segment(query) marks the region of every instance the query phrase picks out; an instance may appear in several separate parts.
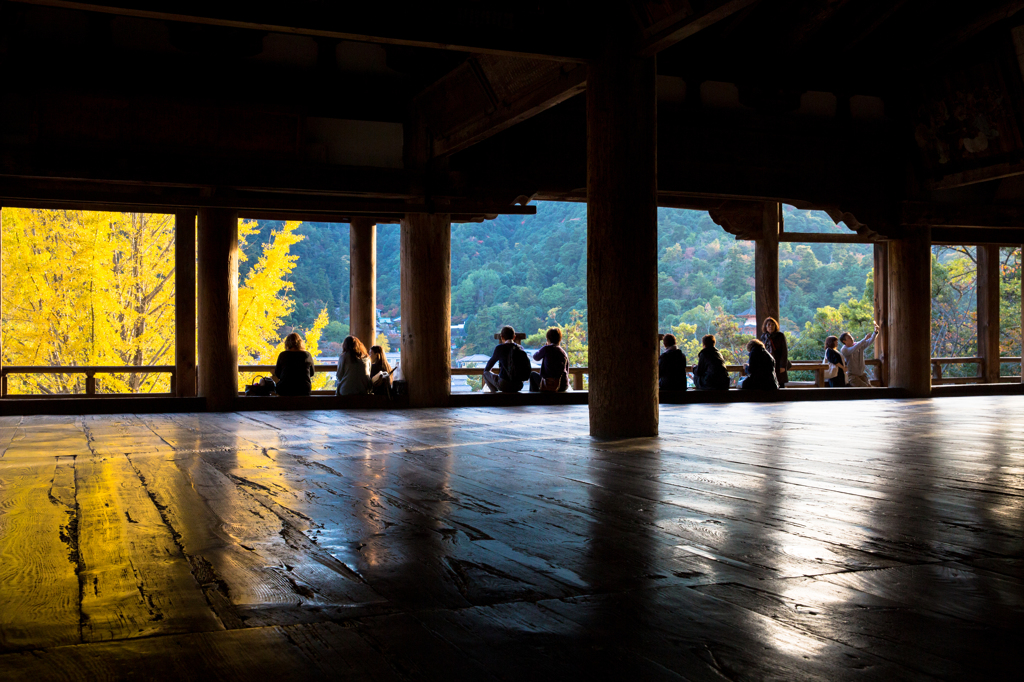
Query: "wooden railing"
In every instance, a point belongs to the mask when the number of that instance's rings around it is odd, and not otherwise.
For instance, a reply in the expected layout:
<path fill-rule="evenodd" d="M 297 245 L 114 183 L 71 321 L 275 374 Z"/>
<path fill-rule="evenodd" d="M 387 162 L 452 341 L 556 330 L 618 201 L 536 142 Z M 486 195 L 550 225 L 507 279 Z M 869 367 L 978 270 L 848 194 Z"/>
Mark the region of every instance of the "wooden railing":
<path fill-rule="evenodd" d="M 96 374 L 145 374 L 164 373 L 170 375 L 170 393 L 146 393 L 152 396 L 172 396 L 176 394 L 176 369 L 174 365 L 130 366 L 18 366 L 11 365 L 0 368 L 0 397 L 21 398 L 74 397 L 95 397 L 105 395 L 134 395 L 130 394 L 96 394 Z M 18 374 L 85 374 L 85 392 L 76 394 L 36 394 L 10 395 L 8 391 L 8 376 Z M 931 359 L 933 385 L 984 383 L 981 371 L 984 360 L 979 357 L 941 357 Z M 825 385 L 824 373 L 828 367 L 824 363 L 802 362 L 792 362 L 791 372 L 806 371 L 815 373 L 814 381 L 791 381 L 786 385 L 792 388 L 821 387 Z M 944 377 L 941 372 L 944 365 L 978 364 L 978 375 L 966 377 Z M 584 390 L 584 376 L 589 375 L 589 367 L 571 367 L 569 371 L 573 390 Z M 239 372 L 266 376 L 273 372 L 275 365 L 239 365 Z M 464 368 L 452 367 L 451 376 L 483 376 L 484 368 Z M 337 370 L 337 364 L 319 364 L 314 366 L 318 373 L 334 374 Z M 1021 357 L 1000 357 L 1000 364 L 1020 364 Z M 999 379 L 999 383 L 1017 383 L 1021 381 L 1020 376 L 1006 376 Z M 742 365 L 727 365 L 730 374 L 742 375 Z M 866 365 L 877 367 L 881 366 L 881 361 L 876 359 L 865 360 Z M 333 395 L 334 390 L 316 390 L 313 395 Z M 693 371 L 694 365 L 688 365 L 687 372 Z M 871 384 L 879 385 L 876 379 Z"/>
<path fill-rule="evenodd" d="M 815 380 L 810 382 L 802 381 L 792 381 L 787 384 L 788 387 L 798 388 L 811 387 L 825 387 L 824 373 L 827 369 L 827 365 L 815 362 L 793 362 L 790 372 L 807 371 L 815 373 Z M 572 379 L 574 390 L 582 390 L 584 386 L 583 375 L 589 375 L 589 367 L 572 367 L 568 370 Z M 451 372 L 453 376 L 482 376 L 484 372 L 483 368 L 452 368 Z M 727 365 L 728 373 L 742 376 L 743 370 L 743 365 Z M 880 360 L 865 360 L 866 365 L 875 366 L 881 366 Z M 687 372 L 693 372 L 694 365 L 687 365 Z M 497 374 L 497 367 L 491 370 Z"/>
<path fill-rule="evenodd" d="M 932 370 L 932 385 L 970 384 L 987 383 L 983 374 L 985 359 L 980 357 L 939 357 L 930 359 Z M 943 366 L 948 365 L 963 365 L 966 364 L 977 364 L 977 372 L 974 376 L 958 377 L 943 377 Z M 999 357 L 999 364 L 1021 364 L 1021 357 Z M 1014 376 L 999 377 L 999 383 L 1017 383 L 1021 382 L 1021 376 Z"/>
<path fill-rule="evenodd" d="M 0 368 L 0 397 L 23 398 L 58 397 L 97 397 L 95 374 L 143 374 L 166 373 L 170 374 L 170 393 L 149 393 L 145 395 L 160 396 L 174 395 L 176 391 L 176 369 L 174 365 L 132 366 L 18 366 L 11 365 Z M 8 377 L 13 374 L 85 374 L 85 393 L 77 394 L 37 394 L 9 395 L 8 390 Z M 119 395 L 135 395 L 133 394 L 115 394 Z"/>

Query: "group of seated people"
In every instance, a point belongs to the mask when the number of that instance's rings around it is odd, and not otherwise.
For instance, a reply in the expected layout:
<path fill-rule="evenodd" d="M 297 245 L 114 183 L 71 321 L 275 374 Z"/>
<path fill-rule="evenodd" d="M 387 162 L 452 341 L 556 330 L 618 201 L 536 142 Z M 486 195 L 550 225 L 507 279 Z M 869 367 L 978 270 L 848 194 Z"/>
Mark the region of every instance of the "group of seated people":
<path fill-rule="evenodd" d="M 336 395 L 381 394 L 390 395 L 394 373 L 381 346 L 373 345 L 367 353 L 365 345 L 356 337 L 350 335 L 344 339 L 338 362 Z M 315 362 L 298 333 L 290 333 L 285 340 L 285 350 L 279 354 L 272 377 L 276 385 L 276 393 L 280 396 L 309 396 L 312 389 L 312 378 L 315 374 Z"/>
<path fill-rule="evenodd" d="M 530 392 L 563 392 L 568 390 L 569 384 L 568 379 L 569 359 L 567 353 L 561 346 L 562 334 L 559 328 L 551 328 L 546 333 L 546 344 L 533 354 L 533 359 L 541 363 L 540 371 L 533 371 L 528 355 L 522 347 L 515 342 L 516 333 L 513 327 L 505 325 L 499 333 L 500 343 L 496 346 L 484 368 L 483 379 L 485 387 L 494 392 L 516 393 L 522 390 L 528 380 Z M 497 364 L 499 371 L 496 375 L 490 370 Z"/>
<path fill-rule="evenodd" d="M 786 339 L 775 319 L 770 317 L 764 321 L 761 336 L 748 342 L 746 349 L 749 353 L 748 360 L 743 366 L 743 377 L 738 383 L 738 389 L 776 390 L 785 387 L 788 381 L 788 372 L 792 365 L 788 358 Z M 848 386 L 867 387 L 871 385 L 866 373 L 864 351 L 877 337 L 880 329 L 875 325 L 874 330 L 857 342 L 849 332 L 827 337 L 825 344 L 825 354 L 822 362 L 828 366 L 825 376 L 828 387 L 843 387 Z M 693 369 L 692 377 L 695 388 L 703 390 L 712 389 L 727 389 L 731 386 L 726 360 L 715 346 L 715 335 L 708 334 L 702 338 L 703 347 L 698 356 L 698 363 Z M 673 334 L 665 334 L 662 339 L 665 349 L 659 359 L 659 390 L 687 390 L 687 361 Z"/>

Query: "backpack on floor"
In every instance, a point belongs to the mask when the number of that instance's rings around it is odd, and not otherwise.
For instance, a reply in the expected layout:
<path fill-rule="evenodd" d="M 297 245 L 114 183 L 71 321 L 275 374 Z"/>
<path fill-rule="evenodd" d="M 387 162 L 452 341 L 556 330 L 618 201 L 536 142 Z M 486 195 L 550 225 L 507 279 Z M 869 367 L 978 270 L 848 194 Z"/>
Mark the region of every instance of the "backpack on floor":
<path fill-rule="evenodd" d="M 529 357 L 523 348 L 517 344 L 514 344 L 509 356 L 507 371 L 513 381 L 525 382 L 529 380 L 532 370 Z"/>

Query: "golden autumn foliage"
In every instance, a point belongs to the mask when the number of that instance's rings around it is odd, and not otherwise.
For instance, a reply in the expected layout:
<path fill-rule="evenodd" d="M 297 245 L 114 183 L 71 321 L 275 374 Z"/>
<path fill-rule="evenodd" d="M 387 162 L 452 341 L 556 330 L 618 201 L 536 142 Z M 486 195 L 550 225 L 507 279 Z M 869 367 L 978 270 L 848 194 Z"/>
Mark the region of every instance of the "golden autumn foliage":
<path fill-rule="evenodd" d="M 169 215 L 4 208 L 2 212 L 3 262 L 3 365 L 56 366 L 107 365 L 149 366 L 174 364 L 174 218 Z M 293 270 L 296 257 L 289 254 L 290 247 L 303 237 L 293 233 L 298 223 L 289 223 L 264 246 L 260 259 L 239 289 L 239 362 L 273 364 L 280 344 L 279 329 L 292 304 L 286 295 L 291 286 L 284 278 Z M 84 374 L 18 374 L 8 378 L 9 393 L 84 393 Z M 139 372 L 95 375 L 98 393 L 167 392 L 170 387 L 167 373 Z M 326 319 L 326 310 L 306 336 L 312 353 Z M 254 224 L 240 225 L 240 240 L 254 231 Z"/>

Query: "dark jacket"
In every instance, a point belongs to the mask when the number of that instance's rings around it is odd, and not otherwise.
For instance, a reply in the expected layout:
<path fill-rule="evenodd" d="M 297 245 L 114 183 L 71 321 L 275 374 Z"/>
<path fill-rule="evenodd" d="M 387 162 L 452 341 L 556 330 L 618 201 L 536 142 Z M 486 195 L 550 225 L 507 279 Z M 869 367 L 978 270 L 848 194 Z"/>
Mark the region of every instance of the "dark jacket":
<path fill-rule="evenodd" d="M 513 349 L 520 346 L 513 343 L 503 343 L 496 346 L 491 357 L 485 365 L 485 372 L 490 372 L 491 368 L 497 363 L 499 366 L 499 378 L 508 383 L 510 392 L 517 392 L 523 388 L 523 382 L 513 379 L 508 372 L 508 368 L 510 356 Z"/>
<path fill-rule="evenodd" d="M 533 354 L 533 359 L 541 362 L 541 366 L 539 374 L 541 378 L 553 378 L 558 377 L 567 384 L 568 382 L 568 374 L 569 360 L 566 352 L 561 346 L 553 345 L 545 345 Z"/>
<path fill-rule="evenodd" d="M 748 377 L 741 383 L 741 388 L 746 389 L 775 390 L 779 388 L 775 371 L 775 362 L 772 356 L 762 347 L 756 346 L 750 353 L 748 361 Z"/>
<path fill-rule="evenodd" d="M 695 387 L 699 389 L 728 389 L 730 382 L 726 361 L 716 347 L 702 349 L 698 356 L 698 364 L 694 371 L 694 379 Z"/>
<path fill-rule="evenodd" d="M 686 364 L 687 364 L 685 355 L 677 346 L 673 346 L 660 355 L 658 364 L 659 370 L 659 390 L 687 390 Z"/>
<path fill-rule="evenodd" d="M 787 344 L 785 335 L 780 331 L 776 331 L 770 334 L 766 332 L 761 334 L 760 339 L 774 359 L 776 368 L 776 374 L 780 387 L 784 387 L 788 379 L 788 369 L 789 365 Z"/>
<path fill-rule="evenodd" d="M 278 379 L 276 390 L 279 396 L 292 396 L 311 395 L 311 378 L 315 372 L 313 359 L 309 352 L 300 350 L 287 350 L 280 353 L 277 359 L 274 374 Z"/>
<path fill-rule="evenodd" d="M 831 363 L 837 365 L 838 373 L 833 379 L 826 380 L 829 387 L 846 387 L 846 383 L 845 360 L 838 350 L 831 348 L 826 349 L 824 360 L 827 363 Z"/>

